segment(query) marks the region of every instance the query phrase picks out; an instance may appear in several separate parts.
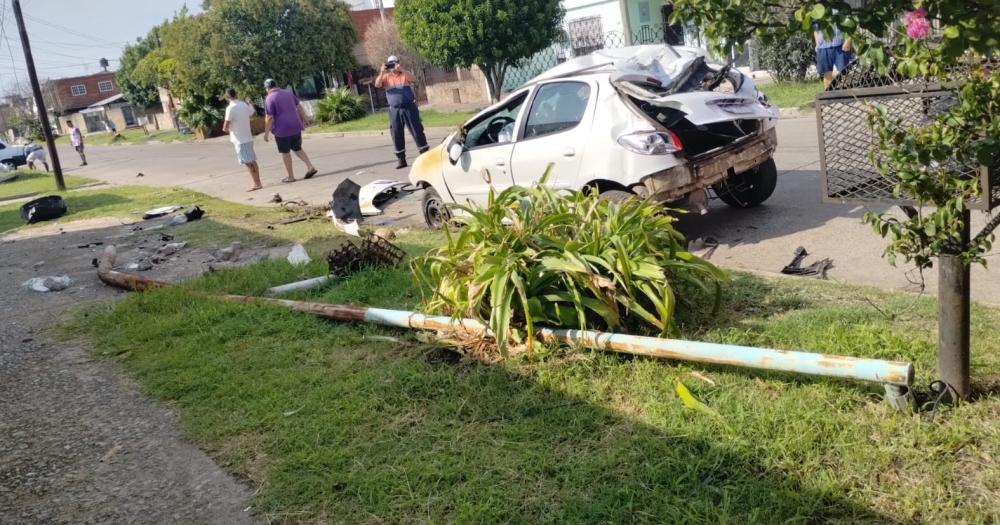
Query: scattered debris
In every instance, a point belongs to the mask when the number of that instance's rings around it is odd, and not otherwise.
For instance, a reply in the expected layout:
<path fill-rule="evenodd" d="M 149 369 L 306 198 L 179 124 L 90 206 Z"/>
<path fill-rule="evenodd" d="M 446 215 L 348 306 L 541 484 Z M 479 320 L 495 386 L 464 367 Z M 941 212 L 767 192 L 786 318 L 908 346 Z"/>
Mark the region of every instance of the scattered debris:
<path fill-rule="evenodd" d="M 293 200 L 291 201 L 285 201 L 282 203 L 282 207 L 295 206 L 307 206 L 310 204 L 309 203 L 303 200 Z"/>
<path fill-rule="evenodd" d="M 45 265 L 45 261 L 39 261 L 35 263 L 32 266 L 33 269 L 37 269 Z"/>
<path fill-rule="evenodd" d="M 327 256 L 330 274 L 339 277 L 344 277 L 365 268 L 385 266 L 395 266 L 401 263 L 405 257 L 405 252 L 387 240 L 377 235 L 370 235 L 361 242 L 360 246 L 348 241 L 339 248 L 331 252 Z"/>
<path fill-rule="evenodd" d="M 137 178 L 146 176 L 141 172 L 138 172 L 136 176 Z"/>
<path fill-rule="evenodd" d="M 73 283 L 68 275 L 56 276 L 36 277 L 24 282 L 23 286 L 37 292 L 61 291 L 69 287 Z"/>
<path fill-rule="evenodd" d="M 185 218 L 186 217 L 188 222 L 199 220 L 206 214 L 199 206 L 195 206 L 194 208 L 184 213 Z"/>
<path fill-rule="evenodd" d="M 338 219 L 341 223 L 347 223 L 351 221 L 360 221 L 363 217 L 359 204 L 359 192 L 361 187 L 348 178 L 339 184 L 333 193 L 330 205 L 336 225 Z"/>
<path fill-rule="evenodd" d="M 333 276 L 327 275 L 277 286 L 267 289 L 266 294 L 274 296 L 280 295 L 294 291 L 301 291 L 316 288 L 323 285 L 333 279 Z"/>
<path fill-rule="evenodd" d="M 126 266 L 126 269 L 134 271 L 147 271 L 153 268 L 153 263 L 148 259 L 141 259 Z"/>
<path fill-rule="evenodd" d="M 92 259 L 91 264 L 94 268 L 98 268 L 99 267 L 99 263 L 98 258 L 96 258 L 96 257 Z"/>
<path fill-rule="evenodd" d="M 218 261 L 235 261 L 239 258 L 241 251 L 241 243 L 237 241 L 232 243 L 230 247 L 217 250 L 214 256 Z"/>
<path fill-rule="evenodd" d="M 66 203 L 63 198 L 57 195 L 53 195 L 35 199 L 26 203 L 21 206 L 20 211 L 22 219 L 28 224 L 55 219 L 64 215 L 69 211 Z"/>
<path fill-rule="evenodd" d="M 781 270 L 781 274 L 804 276 L 816 276 L 823 279 L 827 279 L 827 271 L 833 267 L 833 261 L 828 258 L 821 259 L 806 267 L 801 266 L 804 259 L 809 255 L 805 248 L 800 246 L 795 250 L 793 260 Z"/>
<path fill-rule="evenodd" d="M 149 210 L 144 213 L 142 217 L 145 220 L 161 217 L 174 212 L 175 211 L 182 208 L 182 206 L 176 205 L 169 205 Z"/>
<path fill-rule="evenodd" d="M 103 463 L 107 463 L 116 455 L 123 450 L 124 447 L 121 445 L 116 445 L 110 449 L 104 454 L 100 460 Z"/>
<path fill-rule="evenodd" d="M 376 216 L 382 213 L 381 207 L 401 193 L 410 184 L 393 180 L 377 180 L 363 186 L 358 190 L 357 195 L 360 212 L 363 216 Z"/>
<path fill-rule="evenodd" d="M 275 193 L 268 202 L 273 203 L 281 203 L 284 201 L 279 193 Z"/>
<path fill-rule="evenodd" d="M 96 241 L 94 242 L 83 244 L 76 246 L 81 249 L 96 247 L 101 246 L 104 244 L 102 241 Z"/>
<path fill-rule="evenodd" d="M 696 371 L 693 371 L 689 373 L 694 377 L 713 386 L 717 386 L 713 380 L 706 376 Z"/>
<path fill-rule="evenodd" d="M 387 241 L 391 241 L 396 240 L 396 233 L 392 230 L 388 228 L 378 228 L 372 234 Z"/>
<path fill-rule="evenodd" d="M 340 220 L 335 216 L 333 216 L 332 221 L 335 227 L 339 230 L 349 235 L 356 237 L 360 237 L 360 226 L 358 220 L 352 220 L 348 222 L 344 222 Z"/>
<path fill-rule="evenodd" d="M 179 251 L 187 246 L 187 242 L 179 242 L 173 243 L 166 244 L 157 249 L 157 255 L 164 257 L 172 255 Z"/>
<path fill-rule="evenodd" d="M 286 259 L 291 265 L 301 265 L 309 263 L 311 260 L 303 245 L 297 243 L 290 251 Z"/>
<path fill-rule="evenodd" d="M 163 242 L 169 242 L 173 241 L 174 237 L 175 236 L 171 235 L 162 233 L 160 235 L 160 241 Z"/>

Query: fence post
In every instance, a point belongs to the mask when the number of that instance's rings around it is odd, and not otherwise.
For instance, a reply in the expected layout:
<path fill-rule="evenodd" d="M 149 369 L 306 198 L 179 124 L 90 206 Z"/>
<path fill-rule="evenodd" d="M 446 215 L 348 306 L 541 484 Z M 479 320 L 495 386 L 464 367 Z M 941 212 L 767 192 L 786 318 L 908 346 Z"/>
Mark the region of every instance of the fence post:
<path fill-rule="evenodd" d="M 971 395 L 970 372 L 970 267 L 957 255 L 943 254 L 938 257 L 939 271 L 938 295 L 939 305 L 939 337 L 938 346 L 940 379 L 947 385 L 948 396 L 954 401 L 968 399 Z M 963 212 L 962 246 L 968 246 L 970 239 L 970 211 L 966 208 Z"/>

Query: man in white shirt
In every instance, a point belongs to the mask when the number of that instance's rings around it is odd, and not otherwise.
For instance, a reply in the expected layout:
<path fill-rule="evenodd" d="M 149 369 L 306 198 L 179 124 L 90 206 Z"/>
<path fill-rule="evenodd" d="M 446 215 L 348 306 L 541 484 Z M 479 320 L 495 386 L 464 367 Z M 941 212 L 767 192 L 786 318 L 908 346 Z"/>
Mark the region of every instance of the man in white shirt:
<path fill-rule="evenodd" d="M 26 157 L 26 161 L 28 168 L 34 170 L 36 163 L 38 163 L 44 166 L 45 171 L 50 171 L 46 155 L 44 148 L 35 146 Z"/>
<path fill-rule="evenodd" d="M 253 147 L 253 137 L 250 123 L 250 119 L 255 113 L 254 109 L 246 103 L 237 99 L 235 89 L 229 87 L 224 94 L 229 103 L 226 109 L 223 130 L 229 133 L 231 141 L 235 146 L 238 161 L 247 167 L 254 184 L 246 191 L 251 192 L 262 188 L 260 177 L 259 167 Z"/>

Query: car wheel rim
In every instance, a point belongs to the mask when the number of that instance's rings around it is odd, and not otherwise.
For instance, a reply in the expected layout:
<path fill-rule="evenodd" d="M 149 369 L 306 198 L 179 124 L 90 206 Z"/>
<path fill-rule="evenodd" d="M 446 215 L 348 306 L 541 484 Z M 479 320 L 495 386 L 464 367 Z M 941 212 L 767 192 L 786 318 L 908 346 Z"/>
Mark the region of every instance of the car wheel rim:
<path fill-rule="evenodd" d="M 425 206 L 425 214 L 428 222 L 431 227 L 436 229 L 441 227 L 443 224 L 443 215 L 439 201 L 435 199 L 429 199 Z"/>

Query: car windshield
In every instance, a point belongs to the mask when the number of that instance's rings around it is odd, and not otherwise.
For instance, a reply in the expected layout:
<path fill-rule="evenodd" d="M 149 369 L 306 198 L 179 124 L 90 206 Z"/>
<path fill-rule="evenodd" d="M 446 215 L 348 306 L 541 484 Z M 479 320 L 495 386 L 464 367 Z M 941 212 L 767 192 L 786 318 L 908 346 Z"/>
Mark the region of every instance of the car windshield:
<path fill-rule="evenodd" d="M 527 91 L 514 97 L 500 108 L 479 118 L 471 123 L 466 133 L 465 144 L 468 149 L 472 149 L 506 142 L 510 140 L 510 133 L 503 133 L 504 128 L 515 121 L 527 97 Z M 500 139 L 506 137 L 506 141 Z"/>

